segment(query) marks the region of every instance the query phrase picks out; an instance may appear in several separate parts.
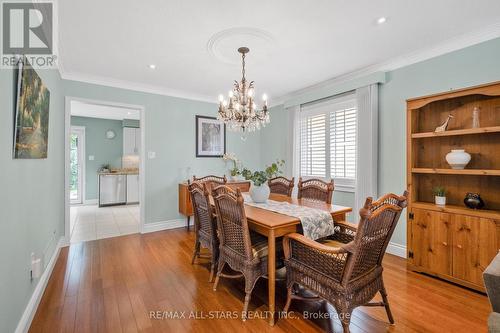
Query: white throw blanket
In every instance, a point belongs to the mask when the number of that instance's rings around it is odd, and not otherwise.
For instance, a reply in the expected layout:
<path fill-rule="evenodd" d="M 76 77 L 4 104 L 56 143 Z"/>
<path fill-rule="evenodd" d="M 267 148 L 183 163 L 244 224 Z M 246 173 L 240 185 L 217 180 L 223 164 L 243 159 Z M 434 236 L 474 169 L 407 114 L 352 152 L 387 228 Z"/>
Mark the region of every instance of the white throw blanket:
<path fill-rule="evenodd" d="M 268 200 L 264 203 L 254 203 L 249 194 L 243 194 L 245 204 L 290 216 L 300 219 L 302 226 L 304 235 L 312 240 L 316 240 L 334 234 L 334 225 L 332 217 L 330 213 L 323 210 L 292 204 L 285 202 L 280 202 L 272 200 Z"/>

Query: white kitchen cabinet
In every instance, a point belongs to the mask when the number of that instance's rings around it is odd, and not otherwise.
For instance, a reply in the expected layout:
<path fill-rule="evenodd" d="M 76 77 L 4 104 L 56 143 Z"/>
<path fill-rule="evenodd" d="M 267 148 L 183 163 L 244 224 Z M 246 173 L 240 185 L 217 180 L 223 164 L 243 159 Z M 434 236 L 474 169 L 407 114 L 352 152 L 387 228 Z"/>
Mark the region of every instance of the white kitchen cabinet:
<path fill-rule="evenodd" d="M 141 138 L 140 133 L 140 128 L 123 127 L 123 155 L 139 155 L 140 153 Z"/>
<path fill-rule="evenodd" d="M 127 175 L 127 201 L 126 199 L 127 204 L 131 203 L 135 203 L 139 202 L 139 175 L 135 174 L 130 174 L 132 175 Z"/>

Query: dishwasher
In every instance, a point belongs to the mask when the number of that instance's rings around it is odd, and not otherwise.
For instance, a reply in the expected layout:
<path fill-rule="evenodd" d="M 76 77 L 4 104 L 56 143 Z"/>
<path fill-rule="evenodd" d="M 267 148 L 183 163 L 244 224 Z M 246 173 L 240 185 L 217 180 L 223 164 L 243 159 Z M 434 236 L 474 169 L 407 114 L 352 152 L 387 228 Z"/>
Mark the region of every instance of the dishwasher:
<path fill-rule="evenodd" d="M 126 175 L 118 174 L 100 174 L 99 177 L 99 207 L 105 206 L 126 204 L 126 191 L 127 193 L 126 184 Z"/>

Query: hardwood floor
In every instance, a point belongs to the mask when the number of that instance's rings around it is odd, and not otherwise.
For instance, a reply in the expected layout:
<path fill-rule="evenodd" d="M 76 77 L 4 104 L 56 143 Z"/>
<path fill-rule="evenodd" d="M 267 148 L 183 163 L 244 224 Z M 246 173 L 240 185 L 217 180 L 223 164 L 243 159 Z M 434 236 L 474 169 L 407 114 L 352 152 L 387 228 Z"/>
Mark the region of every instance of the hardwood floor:
<path fill-rule="evenodd" d="M 254 318 L 242 323 L 240 319 L 244 296 L 242 281 L 223 279 L 215 293 L 209 281 L 208 259 L 199 259 L 198 264 L 190 265 L 195 233 L 180 229 L 166 231 L 142 235 L 136 234 L 76 244 L 62 250 L 31 326 L 30 332 L 225 332 L 233 331 L 264 332 L 300 332 L 319 331 L 342 332 L 340 322 L 335 319 L 303 319 L 299 314 L 306 310 L 316 316 L 335 315 L 332 307 L 324 303 L 291 302 L 295 318 L 279 319 L 275 327 L 269 327 L 265 318 Z M 362 307 L 354 311 L 351 327 L 351 332 L 487 332 L 486 321 L 491 308 L 486 296 L 427 276 L 407 271 L 405 260 L 387 254 L 384 261 L 384 278 L 396 324 L 390 326 L 383 307 Z M 260 280 L 254 291 L 249 309 L 255 312 L 254 316 L 265 316 L 267 293 L 267 280 Z M 283 309 L 285 297 L 284 285 L 277 285 L 277 309 Z M 155 316 L 162 319 L 151 318 L 151 312 L 155 312 Z M 220 319 L 207 319 L 211 316 Z M 239 318 L 229 318 L 235 315 Z"/>

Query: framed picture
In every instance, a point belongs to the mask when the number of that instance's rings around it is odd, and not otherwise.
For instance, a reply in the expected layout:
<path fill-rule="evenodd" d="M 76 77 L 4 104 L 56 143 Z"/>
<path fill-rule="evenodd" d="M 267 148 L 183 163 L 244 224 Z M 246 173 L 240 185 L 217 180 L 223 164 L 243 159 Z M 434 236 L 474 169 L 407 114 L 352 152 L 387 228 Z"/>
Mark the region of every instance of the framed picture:
<path fill-rule="evenodd" d="M 221 157 L 226 151 L 226 129 L 225 125 L 214 117 L 198 116 L 197 114 L 196 119 L 196 157 Z"/>
<path fill-rule="evenodd" d="M 14 138 L 13 157 L 16 159 L 42 159 L 47 158 L 50 92 L 25 57 L 19 61 L 19 68 L 17 78 L 17 97 L 14 123 Z"/>

